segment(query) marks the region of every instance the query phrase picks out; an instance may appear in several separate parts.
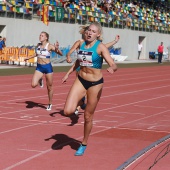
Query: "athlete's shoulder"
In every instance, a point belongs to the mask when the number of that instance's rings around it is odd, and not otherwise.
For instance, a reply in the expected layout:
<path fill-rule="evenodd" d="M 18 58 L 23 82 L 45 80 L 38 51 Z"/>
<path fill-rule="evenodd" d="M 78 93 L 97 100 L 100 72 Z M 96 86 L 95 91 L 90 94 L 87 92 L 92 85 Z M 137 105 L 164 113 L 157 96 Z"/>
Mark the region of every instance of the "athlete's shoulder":
<path fill-rule="evenodd" d="M 102 52 L 103 52 L 107 50 L 108 50 L 106 46 L 101 42 L 98 46 L 97 50 L 100 55 L 101 53 Z"/>
<path fill-rule="evenodd" d="M 80 40 L 77 40 L 74 44 L 74 45 L 76 48 L 80 48 L 80 47 L 84 41 Z"/>
<path fill-rule="evenodd" d="M 83 41 L 84 43 L 84 39 L 83 39 L 78 40 L 82 43 Z"/>
<path fill-rule="evenodd" d="M 80 44 L 81 42 L 82 41 L 78 40 L 74 43 L 76 44 Z"/>
<path fill-rule="evenodd" d="M 101 48 L 106 48 L 106 47 L 103 43 L 99 41 L 98 47 Z"/>
<path fill-rule="evenodd" d="M 82 39 L 78 40 L 74 43 L 77 44 L 81 45 L 84 41 L 83 39 Z"/>
<path fill-rule="evenodd" d="M 50 50 L 56 47 L 52 44 L 50 43 L 47 44 L 47 49 Z"/>

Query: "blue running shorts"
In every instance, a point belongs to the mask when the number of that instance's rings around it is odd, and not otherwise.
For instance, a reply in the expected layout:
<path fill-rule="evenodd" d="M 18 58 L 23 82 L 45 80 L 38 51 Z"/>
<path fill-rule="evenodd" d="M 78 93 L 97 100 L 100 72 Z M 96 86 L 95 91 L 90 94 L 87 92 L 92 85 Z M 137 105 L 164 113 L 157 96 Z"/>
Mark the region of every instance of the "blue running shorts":
<path fill-rule="evenodd" d="M 36 70 L 42 72 L 40 73 L 46 74 L 53 73 L 53 69 L 51 63 L 45 64 L 38 64 L 37 62 L 37 65 Z"/>

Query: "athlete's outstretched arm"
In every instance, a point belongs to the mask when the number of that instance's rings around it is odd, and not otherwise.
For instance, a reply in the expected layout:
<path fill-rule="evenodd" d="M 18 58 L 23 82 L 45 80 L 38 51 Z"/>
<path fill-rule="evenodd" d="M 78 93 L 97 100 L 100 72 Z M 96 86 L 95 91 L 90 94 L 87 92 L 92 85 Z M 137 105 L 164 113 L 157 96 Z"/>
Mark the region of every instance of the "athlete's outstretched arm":
<path fill-rule="evenodd" d="M 117 66 L 114 61 L 110 55 L 109 51 L 108 50 L 104 44 L 100 43 L 99 46 L 99 54 L 103 55 L 102 56 L 108 64 L 110 66 L 107 70 L 108 72 L 112 74 L 113 73 L 116 71 L 117 71 Z"/>
<path fill-rule="evenodd" d="M 73 62 L 72 61 L 71 57 L 70 57 L 73 52 L 80 47 L 81 41 L 82 40 L 79 40 L 75 42 L 67 54 L 66 55 L 68 64 L 69 63 Z"/>
<path fill-rule="evenodd" d="M 114 45 L 119 41 L 120 37 L 118 34 L 115 38 L 116 39 L 108 43 L 104 44 L 107 48 L 109 48 L 113 46 Z"/>
<path fill-rule="evenodd" d="M 37 56 L 37 55 L 36 51 L 32 56 L 28 57 L 27 57 L 23 60 L 26 61 Z"/>
<path fill-rule="evenodd" d="M 79 62 L 77 59 L 72 66 L 65 75 L 62 79 L 62 83 L 66 82 L 66 81 L 71 73 L 75 71 L 79 66 Z"/>
<path fill-rule="evenodd" d="M 63 56 L 63 55 L 59 48 L 59 42 L 57 40 L 56 43 L 54 45 L 50 44 L 50 49 L 48 50 L 52 51 L 51 50 L 62 56 Z"/>

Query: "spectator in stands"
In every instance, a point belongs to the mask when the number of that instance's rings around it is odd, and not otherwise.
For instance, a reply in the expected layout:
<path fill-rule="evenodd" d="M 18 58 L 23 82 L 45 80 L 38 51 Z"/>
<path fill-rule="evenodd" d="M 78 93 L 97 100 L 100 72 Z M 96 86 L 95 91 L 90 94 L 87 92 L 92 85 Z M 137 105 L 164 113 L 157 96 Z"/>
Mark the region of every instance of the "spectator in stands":
<path fill-rule="evenodd" d="M 10 7 L 14 6 L 9 2 L 7 0 L 3 0 L 6 5 Z"/>
<path fill-rule="evenodd" d="M 68 94 L 64 108 L 64 113 L 66 116 L 70 116 L 76 109 L 78 103 L 87 93 L 87 103 L 84 114 L 84 137 L 82 143 L 77 151 L 76 150 L 75 156 L 79 156 L 83 155 L 86 149 L 89 136 L 92 129 L 94 112 L 101 95 L 102 91 L 103 83 L 103 76 L 101 70 L 103 59 L 104 58 L 110 67 L 106 70 L 110 73 L 113 74 L 117 69 L 117 67 L 110 55 L 108 50 L 105 45 L 101 43 L 98 39 L 102 36 L 102 28 L 100 24 L 96 22 L 94 22 L 89 26 L 85 40 L 86 41 L 81 44 L 78 54 L 78 58 L 77 63 L 82 66 L 81 67 L 77 77 L 72 86 L 69 93 Z"/>
<path fill-rule="evenodd" d="M 22 5 L 20 6 L 23 6 L 25 1 L 26 0 L 18 0 L 18 3 Z"/>
<path fill-rule="evenodd" d="M 161 42 L 161 43 L 158 47 L 158 64 L 162 64 L 162 58 L 164 49 L 163 42 Z"/>
<path fill-rule="evenodd" d="M 131 3 L 127 5 L 132 8 L 132 7 L 136 7 L 137 6 L 133 3 L 135 2 L 129 2 Z"/>
<path fill-rule="evenodd" d="M 67 9 L 68 6 L 69 8 L 70 2 L 69 0 L 65 0 L 63 1 L 64 5 L 63 4 L 64 9 Z"/>
<path fill-rule="evenodd" d="M 91 0 L 86 0 L 86 5 L 87 7 L 91 7 Z"/>
<path fill-rule="evenodd" d="M 96 8 L 97 8 L 97 0 L 91 0 L 91 7 Z"/>
<path fill-rule="evenodd" d="M 79 0 L 78 5 L 81 6 L 85 6 L 86 2 L 85 0 Z"/>
<path fill-rule="evenodd" d="M 0 50 L 1 50 L 5 47 L 5 43 L 1 35 L 0 38 Z"/>
<path fill-rule="evenodd" d="M 133 17 L 131 13 L 132 11 L 129 13 L 130 12 L 125 13 L 125 11 L 122 16 L 123 21 L 127 22 L 126 23 L 126 27 L 130 27 L 131 26 Z M 124 24 L 124 26 L 125 26 L 125 25 Z"/>
<path fill-rule="evenodd" d="M 169 16 L 167 16 L 166 21 L 167 25 L 170 25 L 170 21 Z"/>
<path fill-rule="evenodd" d="M 142 50 L 142 46 L 143 47 L 141 42 L 139 42 L 138 45 L 138 58 L 139 60 L 140 56 Z"/>
<path fill-rule="evenodd" d="M 46 78 L 46 82 L 48 93 L 48 98 L 49 100 L 48 105 L 46 110 L 51 110 L 52 108 L 53 87 L 53 69 L 50 60 L 50 55 L 51 51 L 53 51 L 60 55 L 62 55 L 62 53 L 59 49 L 59 44 L 57 40 L 55 45 L 50 44 L 49 41 L 49 34 L 45 32 L 41 32 L 39 39 L 40 43 L 38 43 L 38 45 L 36 49 L 36 51 L 34 55 L 25 59 L 25 61 L 30 59 L 31 58 L 37 57 L 37 66 L 32 79 L 32 84 L 31 84 L 34 89 L 38 84 L 40 79 L 41 79 L 43 75 L 44 73 Z"/>
<path fill-rule="evenodd" d="M 102 10 L 103 9 L 107 14 L 110 10 L 110 6 L 111 7 L 110 3 L 106 0 L 105 0 L 103 4 Z"/>

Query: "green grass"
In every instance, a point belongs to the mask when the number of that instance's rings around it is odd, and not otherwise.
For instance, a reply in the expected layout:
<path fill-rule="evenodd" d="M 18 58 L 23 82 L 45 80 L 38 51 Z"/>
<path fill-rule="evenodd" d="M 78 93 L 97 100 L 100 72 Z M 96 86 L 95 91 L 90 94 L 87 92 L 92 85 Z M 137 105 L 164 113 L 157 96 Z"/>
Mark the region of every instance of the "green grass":
<path fill-rule="evenodd" d="M 17 67 L 16 65 L 16 68 L 12 68 L 0 69 L 0 76 L 7 76 L 18 75 L 33 74 L 35 70 L 35 67 L 27 67 L 19 66 Z M 160 66 L 158 67 L 166 66 L 170 66 L 170 63 L 168 62 L 164 62 L 163 64 L 159 64 L 159 65 L 156 63 L 132 63 L 126 64 L 128 63 L 124 64 L 117 64 L 118 66 L 118 68 L 128 68 L 145 67 L 151 67 Z M 70 66 L 54 66 L 53 68 L 54 72 L 67 72 L 69 70 Z M 108 65 L 105 65 L 104 63 L 103 68 L 104 69 L 108 68 Z"/>

